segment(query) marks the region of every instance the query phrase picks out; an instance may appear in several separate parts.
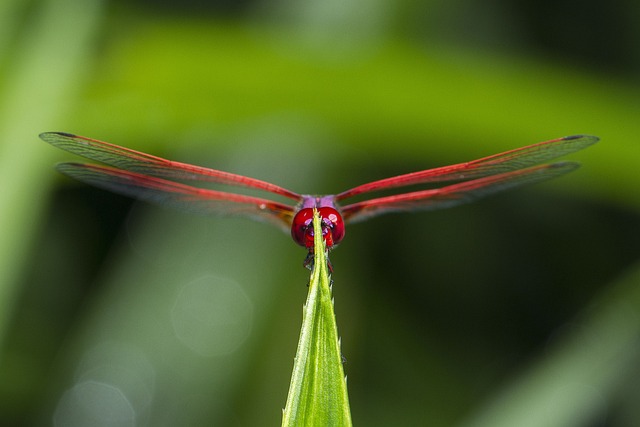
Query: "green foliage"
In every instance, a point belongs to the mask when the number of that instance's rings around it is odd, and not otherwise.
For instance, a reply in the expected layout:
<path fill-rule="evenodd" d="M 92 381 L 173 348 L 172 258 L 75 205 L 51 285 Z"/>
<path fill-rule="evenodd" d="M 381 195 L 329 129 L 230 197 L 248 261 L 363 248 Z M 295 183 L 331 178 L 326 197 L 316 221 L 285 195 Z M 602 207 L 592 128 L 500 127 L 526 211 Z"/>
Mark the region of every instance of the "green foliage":
<path fill-rule="evenodd" d="M 328 267 L 328 260 L 318 212 L 314 216 L 314 259 L 307 300 L 304 308 L 303 321 L 287 402 L 283 415 L 283 426 L 352 426 L 342 358 L 334 311 Z"/>
<path fill-rule="evenodd" d="M 56 160 L 79 160 L 45 145 L 36 137 L 42 131 L 69 131 L 175 159 L 262 178 L 304 193 L 329 193 L 398 173 L 458 162 L 570 133 L 593 133 L 603 142 L 570 158 L 584 164 L 580 170 L 556 181 L 447 212 L 391 216 L 349 227 L 345 241 L 331 256 L 343 286 L 335 288 L 344 352 L 349 355 L 349 407 L 361 425 L 497 426 L 502 425 L 635 425 L 638 419 L 639 255 L 640 164 L 637 72 L 612 73 L 605 61 L 571 62 L 571 56 L 526 45 L 531 26 L 497 10 L 498 3 L 470 8 L 467 2 L 405 2 L 397 9 L 379 1 L 376 11 L 316 6 L 321 3 L 278 2 L 295 25 L 262 20 L 263 11 L 249 10 L 235 16 L 159 12 L 160 6 L 122 2 L 103 10 L 97 0 L 6 1 L 0 5 L 0 420 L 0 425 L 96 425 L 116 414 L 121 425 L 276 425 L 281 419 L 299 327 L 299 306 L 306 292 L 301 250 L 277 230 L 236 219 L 195 218 L 138 205 L 130 212 L 126 200 L 63 180 L 52 170 Z M 637 23 L 606 26 L 608 6 L 597 5 L 597 23 L 589 30 L 585 19 L 550 12 L 555 31 L 587 51 L 599 49 L 584 43 L 586 35 L 602 41 L 601 53 L 620 51 L 628 58 L 637 57 L 638 43 L 618 44 L 606 37 L 637 33 Z M 478 45 L 488 33 L 476 34 L 477 25 L 485 25 L 496 45 Z M 359 24 L 374 17 L 384 17 L 367 35 Z M 455 35 L 459 43 L 433 35 L 440 30 Z"/>

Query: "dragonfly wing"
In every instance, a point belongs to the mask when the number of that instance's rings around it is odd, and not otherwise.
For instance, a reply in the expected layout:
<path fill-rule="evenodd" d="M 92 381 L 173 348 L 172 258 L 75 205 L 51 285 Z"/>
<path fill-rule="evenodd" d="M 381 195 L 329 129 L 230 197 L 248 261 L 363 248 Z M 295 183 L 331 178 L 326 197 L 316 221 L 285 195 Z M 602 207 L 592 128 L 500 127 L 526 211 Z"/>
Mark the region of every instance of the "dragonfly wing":
<path fill-rule="evenodd" d="M 345 221 L 356 222 L 385 213 L 421 210 L 432 210 L 450 207 L 470 202 L 482 197 L 518 186 L 535 183 L 554 178 L 577 169 L 580 164 L 573 162 L 560 162 L 556 163 L 541 165 L 476 179 L 446 186 L 441 188 L 425 190 L 378 198 L 345 206 L 341 210 Z"/>
<path fill-rule="evenodd" d="M 127 196 L 176 208 L 184 211 L 201 214 L 226 215 L 244 216 L 263 221 L 271 222 L 289 233 L 294 212 L 294 208 L 288 205 L 261 198 L 195 187 L 170 181 L 160 178 L 100 165 L 69 163 L 63 163 L 56 166 L 59 171 L 73 178 L 95 186 Z"/>
<path fill-rule="evenodd" d="M 105 142 L 76 135 L 59 132 L 47 132 L 40 134 L 40 138 L 54 146 L 86 158 L 104 163 L 111 166 L 141 174 L 145 174 L 168 179 L 191 180 L 205 181 L 257 189 L 280 195 L 297 201 L 300 200 L 300 195 L 284 188 L 264 181 L 218 170 L 201 167 L 179 162 L 172 161 Z"/>
<path fill-rule="evenodd" d="M 597 142 L 599 138 L 588 135 L 574 135 L 543 142 L 501 153 L 469 162 L 426 170 L 393 177 L 365 184 L 346 191 L 336 196 L 337 201 L 360 194 L 385 189 L 425 183 L 467 180 L 474 179 L 486 176 L 505 173 L 533 166 L 583 149 Z"/>

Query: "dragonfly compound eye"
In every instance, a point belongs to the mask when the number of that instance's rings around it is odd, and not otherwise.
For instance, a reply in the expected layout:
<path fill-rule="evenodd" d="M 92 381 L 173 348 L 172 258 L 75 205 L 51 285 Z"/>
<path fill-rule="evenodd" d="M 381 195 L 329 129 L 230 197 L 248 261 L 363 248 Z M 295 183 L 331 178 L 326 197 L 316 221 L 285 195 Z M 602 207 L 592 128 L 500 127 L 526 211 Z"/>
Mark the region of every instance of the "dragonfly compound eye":
<path fill-rule="evenodd" d="M 328 248 L 330 249 L 341 242 L 345 234 L 345 230 L 343 218 L 337 210 L 331 207 L 320 207 L 318 210 L 323 222 L 323 235 Z"/>
<path fill-rule="evenodd" d="M 336 209 L 327 207 L 318 208 L 322 223 L 323 237 L 329 250 L 343 239 L 345 232 L 344 223 L 340 214 Z M 309 249 L 313 248 L 314 243 L 313 220 L 313 208 L 302 208 L 295 216 L 292 223 L 292 237 L 296 243 Z"/>
<path fill-rule="evenodd" d="M 293 240 L 300 245 L 309 248 L 313 247 L 313 208 L 303 208 L 293 217 L 291 232 Z"/>

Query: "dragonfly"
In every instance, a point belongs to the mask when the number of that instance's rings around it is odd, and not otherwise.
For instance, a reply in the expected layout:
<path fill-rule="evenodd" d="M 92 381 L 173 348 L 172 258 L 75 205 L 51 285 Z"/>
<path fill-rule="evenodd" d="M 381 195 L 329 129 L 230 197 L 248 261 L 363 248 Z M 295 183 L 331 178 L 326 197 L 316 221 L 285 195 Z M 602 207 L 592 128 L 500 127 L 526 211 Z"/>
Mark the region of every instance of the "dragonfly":
<path fill-rule="evenodd" d="M 573 135 L 542 142 L 467 162 L 409 173 L 363 184 L 334 195 L 314 195 L 300 194 L 272 183 L 237 174 L 170 160 L 90 138 L 62 132 L 48 132 L 40 134 L 41 139 L 58 148 L 103 164 L 63 163 L 57 165 L 57 170 L 73 178 L 97 187 L 127 196 L 201 214 L 228 215 L 242 216 L 273 224 L 290 233 L 295 243 L 306 248 L 308 252 L 304 265 L 311 268 L 314 243 L 313 218 L 316 209 L 321 217 L 322 233 L 327 252 L 338 245 L 345 237 L 345 223 L 356 223 L 385 213 L 434 210 L 468 203 L 485 196 L 522 185 L 537 183 L 563 175 L 578 168 L 580 164 L 572 161 L 546 162 L 575 152 L 596 143 L 600 138 L 589 135 Z M 207 182 L 257 190 L 292 201 L 285 204 L 272 199 L 200 187 L 183 182 Z M 436 183 L 442 187 L 410 191 L 348 203 L 348 199 L 365 194 L 417 185 Z"/>

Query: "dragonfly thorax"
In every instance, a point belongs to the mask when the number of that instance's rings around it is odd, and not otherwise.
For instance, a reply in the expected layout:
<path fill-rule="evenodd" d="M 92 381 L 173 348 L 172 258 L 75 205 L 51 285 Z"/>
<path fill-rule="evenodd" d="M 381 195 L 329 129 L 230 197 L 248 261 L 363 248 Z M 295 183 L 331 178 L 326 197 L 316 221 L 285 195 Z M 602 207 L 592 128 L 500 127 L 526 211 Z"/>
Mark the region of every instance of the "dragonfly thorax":
<path fill-rule="evenodd" d="M 322 234 L 328 250 L 342 241 L 345 233 L 344 223 L 342 217 L 338 211 L 331 207 L 318 207 L 317 209 L 321 218 Z M 312 250 L 314 245 L 313 214 L 313 208 L 303 208 L 293 217 L 291 232 L 294 241 L 300 245 Z"/>

